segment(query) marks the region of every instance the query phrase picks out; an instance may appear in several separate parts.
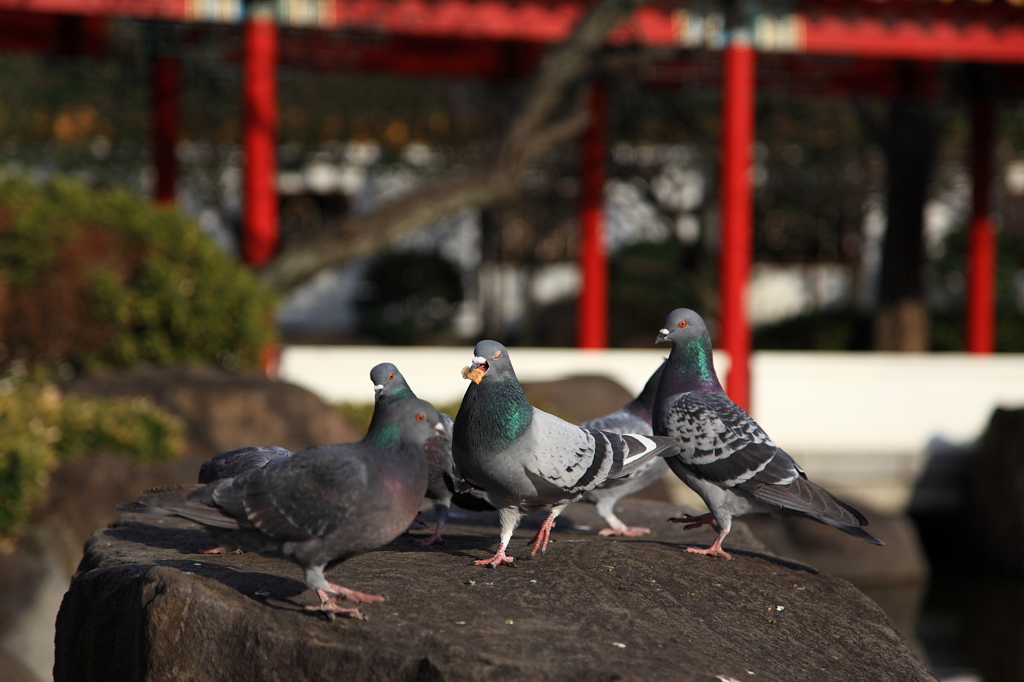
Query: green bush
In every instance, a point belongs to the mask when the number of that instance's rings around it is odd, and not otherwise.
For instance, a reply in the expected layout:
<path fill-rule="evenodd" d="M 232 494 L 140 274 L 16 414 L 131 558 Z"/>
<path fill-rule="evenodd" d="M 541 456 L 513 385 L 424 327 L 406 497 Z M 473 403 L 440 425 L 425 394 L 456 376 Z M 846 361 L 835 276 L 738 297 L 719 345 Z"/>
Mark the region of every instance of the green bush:
<path fill-rule="evenodd" d="M 262 349 L 274 340 L 273 296 L 249 270 L 223 253 L 198 227 L 173 209 L 157 207 L 124 190 L 94 191 L 73 180 L 58 178 L 45 190 L 22 180 L 0 184 L 0 343 L 8 361 L 16 359 L 55 366 L 66 361 L 79 371 L 105 365 L 125 367 L 146 361 L 166 364 L 196 361 L 215 362 L 232 367 L 253 367 L 259 365 Z"/>
<path fill-rule="evenodd" d="M 174 458 L 181 452 L 184 424 L 180 419 L 162 410 L 144 398 L 84 398 L 72 395 L 64 396 L 53 384 L 10 376 L 0 381 L 0 537 L 17 536 L 37 504 L 45 498 L 50 473 L 60 462 L 91 452 L 119 453 L 141 463 L 153 463 Z"/>

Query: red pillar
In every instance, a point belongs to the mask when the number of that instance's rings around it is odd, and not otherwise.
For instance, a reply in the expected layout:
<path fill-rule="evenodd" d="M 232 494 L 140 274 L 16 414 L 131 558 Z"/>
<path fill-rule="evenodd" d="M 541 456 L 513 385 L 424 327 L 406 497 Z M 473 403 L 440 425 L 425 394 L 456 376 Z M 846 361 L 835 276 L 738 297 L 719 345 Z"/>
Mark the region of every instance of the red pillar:
<path fill-rule="evenodd" d="M 972 105 L 972 145 L 971 162 L 973 179 L 972 218 L 968 234 L 965 348 L 973 353 L 992 353 L 995 348 L 995 290 L 996 268 L 996 237 L 989 204 L 992 172 L 993 122 L 992 100 L 988 95 L 980 95 Z"/>
<path fill-rule="evenodd" d="M 577 346 L 581 348 L 605 348 L 608 344 L 608 276 L 607 255 L 605 250 L 603 200 L 605 177 L 607 110 L 607 93 L 605 83 L 596 80 L 591 86 L 589 96 L 590 123 L 582 141 L 581 201 L 579 257 L 582 281 L 577 311 Z"/>
<path fill-rule="evenodd" d="M 244 25 L 243 108 L 244 184 L 244 231 L 242 241 L 242 252 L 245 262 L 257 268 L 269 262 L 275 253 L 278 241 L 278 202 L 276 186 L 276 128 L 277 124 L 276 69 L 278 46 L 277 29 L 272 9 L 259 5 L 249 13 Z"/>
<path fill-rule="evenodd" d="M 176 57 L 168 56 L 154 57 L 152 65 L 153 109 L 153 135 L 154 163 L 156 174 L 155 200 L 162 204 L 173 204 L 175 200 L 175 185 L 178 171 L 175 150 L 179 132 L 180 72 L 180 62 Z"/>
<path fill-rule="evenodd" d="M 722 184 L 721 191 L 722 233 L 720 263 L 722 346 L 730 354 L 731 364 L 727 377 L 727 390 L 730 397 L 744 409 L 749 409 L 749 361 L 751 346 L 751 335 L 746 309 L 747 290 L 752 258 L 752 213 L 751 158 L 755 127 L 754 109 L 755 95 L 755 54 L 747 33 L 737 32 L 732 34 L 724 52 L 724 81 L 722 111 Z"/>

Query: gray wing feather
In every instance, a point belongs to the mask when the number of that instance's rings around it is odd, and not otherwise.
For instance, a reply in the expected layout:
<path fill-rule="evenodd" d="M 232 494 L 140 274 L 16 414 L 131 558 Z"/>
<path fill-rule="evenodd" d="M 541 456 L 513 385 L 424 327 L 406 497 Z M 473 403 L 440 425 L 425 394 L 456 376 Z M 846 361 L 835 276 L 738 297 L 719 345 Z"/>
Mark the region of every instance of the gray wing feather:
<path fill-rule="evenodd" d="M 648 436 L 637 434 L 619 434 L 576 426 L 535 409 L 530 436 L 523 444 L 533 452 L 533 458 L 527 460 L 526 470 L 569 493 L 576 493 L 591 489 L 611 478 L 624 477 L 640 469 L 652 458 L 670 456 L 678 452 L 676 438 Z"/>
<path fill-rule="evenodd" d="M 278 458 L 291 456 L 293 452 L 278 446 L 248 446 L 218 453 L 203 463 L 200 468 L 198 482 L 203 484 L 234 477 L 251 470 L 261 468 Z"/>
<path fill-rule="evenodd" d="M 212 491 L 212 502 L 239 520 L 240 525 L 249 525 L 276 539 L 290 541 L 301 541 L 326 535 L 339 527 L 350 514 L 359 492 L 366 488 L 367 480 L 366 466 L 358 458 L 346 455 L 346 448 L 341 446 L 321 446 L 303 451 L 270 466 L 221 482 Z"/>
<path fill-rule="evenodd" d="M 685 466 L 701 478 L 731 488 L 748 481 L 770 484 L 786 484 L 794 481 L 804 473 L 795 462 L 771 440 L 749 415 L 722 393 L 689 392 L 672 397 L 665 419 L 665 432 L 679 438 L 680 453 L 679 457 Z"/>
<path fill-rule="evenodd" d="M 868 523 L 861 514 L 806 478 L 804 471 L 787 453 L 777 446 L 748 414 L 722 393 L 690 392 L 673 397 L 667 417 L 669 432 L 680 436 L 680 458 L 686 467 L 702 479 L 714 482 L 727 488 L 737 488 L 762 502 L 840 525 L 859 526 Z"/>

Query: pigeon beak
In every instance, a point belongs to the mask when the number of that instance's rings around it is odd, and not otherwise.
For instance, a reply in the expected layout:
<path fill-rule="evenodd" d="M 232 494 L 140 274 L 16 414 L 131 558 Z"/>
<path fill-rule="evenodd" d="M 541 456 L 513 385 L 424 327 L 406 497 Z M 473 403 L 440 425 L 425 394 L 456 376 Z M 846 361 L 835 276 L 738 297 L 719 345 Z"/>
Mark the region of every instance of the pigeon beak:
<path fill-rule="evenodd" d="M 381 394 L 383 390 L 384 386 L 382 384 L 378 384 L 373 387 L 374 391 L 375 397 L 379 397 Z"/>
<path fill-rule="evenodd" d="M 443 422 L 439 421 L 432 427 L 439 435 L 444 436 L 448 435 L 443 423 Z"/>
<path fill-rule="evenodd" d="M 473 381 L 474 383 L 479 384 L 489 367 L 485 358 L 479 356 L 475 356 L 470 366 L 462 368 L 462 376 Z"/>
<path fill-rule="evenodd" d="M 661 329 L 658 334 L 655 341 L 655 345 L 662 343 L 666 341 L 670 333 L 669 329 Z"/>

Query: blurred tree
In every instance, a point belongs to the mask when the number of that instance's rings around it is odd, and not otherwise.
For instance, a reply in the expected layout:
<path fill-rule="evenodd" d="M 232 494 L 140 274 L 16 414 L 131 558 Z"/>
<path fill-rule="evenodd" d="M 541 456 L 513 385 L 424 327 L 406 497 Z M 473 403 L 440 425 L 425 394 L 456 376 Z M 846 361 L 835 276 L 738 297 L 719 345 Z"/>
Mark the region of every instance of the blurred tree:
<path fill-rule="evenodd" d="M 361 285 L 356 305 L 359 314 L 361 332 L 373 338 L 376 342 L 401 345 L 436 342 L 437 334 L 447 329 L 463 297 L 461 274 L 447 260 L 432 254 L 386 252 L 375 257 L 367 272 Z"/>
<path fill-rule="evenodd" d="M 485 207 L 514 198 L 521 192 L 524 171 L 540 153 L 583 132 L 588 119 L 581 87 L 597 56 L 604 48 L 606 34 L 645 0 L 600 0 L 590 6 L 566 43 L 550 49 L 542 61 L 526 95 L 496 149 L 465 173 L 419 189 L 367 213 L 350 216 L 327 226 L 321 235 L 289 244 L 259 273 L 264 282 L 278 290 L 290 290 L 326 268 L 377 252 L 394 238 L 468 206 Z"/>
<path fill-rule="evenodd" d="M 935 78 L 916 63 L 903 62 L 898 67 L 898 95 L 890 104 L 887 125 L 865 114 L 865 119 L 874 135 L 882 143 L 888 162 L 886 181 L 886 205 L 887 225 L 884 238 L 877 308 L 874 324 L 874 346 L 875 350 L 926 351 L 930 344 L 928 311 L 924 298 L 923 275 L 924 253 L 924 208 L 938 147 L 940 129 L 936 104 L 928 91 Z"/>

